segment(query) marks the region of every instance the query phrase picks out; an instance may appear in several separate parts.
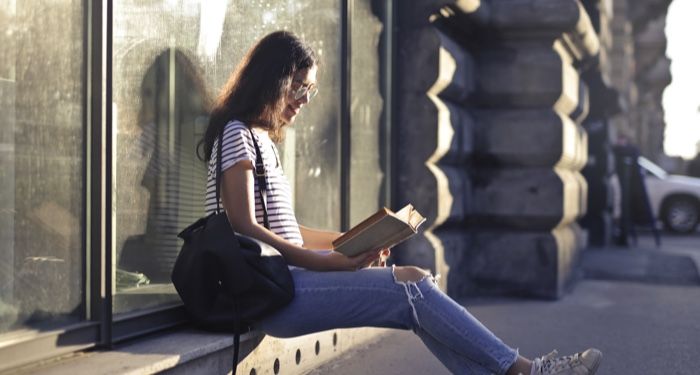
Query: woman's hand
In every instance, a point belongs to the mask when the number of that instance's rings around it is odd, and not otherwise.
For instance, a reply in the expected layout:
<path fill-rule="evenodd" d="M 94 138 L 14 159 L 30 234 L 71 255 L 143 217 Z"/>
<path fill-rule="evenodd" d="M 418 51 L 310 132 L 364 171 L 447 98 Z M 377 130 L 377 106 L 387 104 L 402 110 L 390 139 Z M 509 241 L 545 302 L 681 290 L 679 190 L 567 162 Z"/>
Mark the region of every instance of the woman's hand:
<path fill-rule="evenodd" d="M 391 253 L 390 248 L 380 249 L 379 257 L 377 261 L 377 266 L 380 267 L 386 267 L 386 262 L 389 257 Z"/>
<path fill-rule="evenodd" d="M 387 260 L 391 253 L 389 248 L 379 249 L 379 257 L 374 261 L 370 264 L 369 263 L 368 267 L 386 267 L 386 264 Z"/>
<path fill-rule="evenodd" d="M 355 256 L 349 257 L 341 253 L 334 251 L 322 256 L 323 258 L 320 265 L 321 270 L 326 271 L 353 271 L 367 267 L 381 257 L 381 250 L 379 251 L 369 251 Z"/>

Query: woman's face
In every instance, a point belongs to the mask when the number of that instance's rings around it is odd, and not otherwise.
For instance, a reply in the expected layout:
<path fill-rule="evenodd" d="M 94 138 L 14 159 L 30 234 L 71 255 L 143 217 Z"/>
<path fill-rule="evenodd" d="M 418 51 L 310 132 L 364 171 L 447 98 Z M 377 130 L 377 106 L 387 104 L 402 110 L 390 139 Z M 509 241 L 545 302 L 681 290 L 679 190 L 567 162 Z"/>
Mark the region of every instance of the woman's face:
<path fill-rule="evenodd" d="M 290 89 L 285 97 L 285 106 L 282 115 L 282 119 L 287 125 L 291 124 L 304 105 L 309 102 L 309 101 L 317 91 L 316 86 L 316 79 L 317 67 L 313 66 L 309 68 L 300 70 L 296 72 L 293 78 L 292 84 Z"/>

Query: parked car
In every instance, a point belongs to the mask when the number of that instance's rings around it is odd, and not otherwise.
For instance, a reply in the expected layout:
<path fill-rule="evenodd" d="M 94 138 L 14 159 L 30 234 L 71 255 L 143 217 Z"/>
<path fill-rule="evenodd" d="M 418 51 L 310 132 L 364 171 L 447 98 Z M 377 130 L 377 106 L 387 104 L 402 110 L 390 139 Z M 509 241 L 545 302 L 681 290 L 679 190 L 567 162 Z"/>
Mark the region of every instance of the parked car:
<path fill-rule="evenodd" d="M 678 233 L 689 233 L 694 232 L 700 220 L 700 178 L 670 174 L 649 160 L 643 157 L 638 157 L 638 164 L 644 177 L 651 207 L 654 217 L 660 220 L 666 229 Z"/>

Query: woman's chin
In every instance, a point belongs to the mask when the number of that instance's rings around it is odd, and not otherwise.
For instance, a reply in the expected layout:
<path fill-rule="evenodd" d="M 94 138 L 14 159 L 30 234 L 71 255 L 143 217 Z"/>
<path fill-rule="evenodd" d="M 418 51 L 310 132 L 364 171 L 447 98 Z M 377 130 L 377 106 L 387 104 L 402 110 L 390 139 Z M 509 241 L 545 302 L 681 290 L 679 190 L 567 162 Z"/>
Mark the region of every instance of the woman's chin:
<path fill-rule="evenodd" d="M 290 125 L 293 123 L 296 117 L 296 113 L 295 115 L 292 115 L 284 114 L 282 119 L 285 125 L 289 126 Z"/>

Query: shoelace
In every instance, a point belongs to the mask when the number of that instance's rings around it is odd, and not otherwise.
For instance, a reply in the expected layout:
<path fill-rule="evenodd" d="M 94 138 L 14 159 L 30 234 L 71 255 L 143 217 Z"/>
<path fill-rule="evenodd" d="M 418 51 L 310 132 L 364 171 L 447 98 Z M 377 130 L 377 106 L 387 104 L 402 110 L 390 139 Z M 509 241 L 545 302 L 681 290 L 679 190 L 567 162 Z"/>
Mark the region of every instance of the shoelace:
<path fill-rule="evenodd" d="M 557 350 L 554 350 L 546 355 L 535 360 L 537 367 L 536 374 L 554 374 L 558 371 L 574 367 L 580 362 L 578 353 L 572 355 L 560 357 L 556 357 L 558 354 Z"/>

